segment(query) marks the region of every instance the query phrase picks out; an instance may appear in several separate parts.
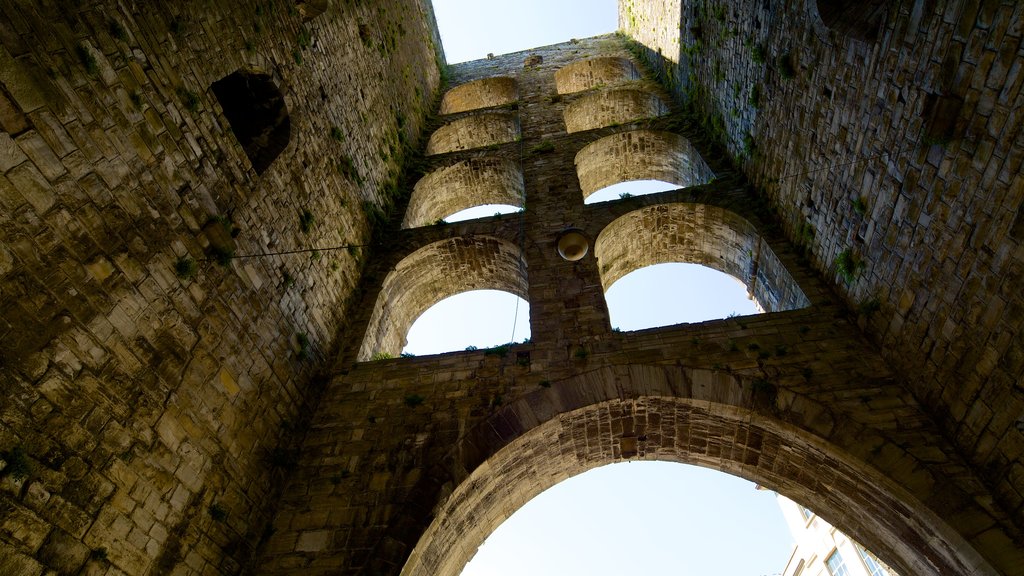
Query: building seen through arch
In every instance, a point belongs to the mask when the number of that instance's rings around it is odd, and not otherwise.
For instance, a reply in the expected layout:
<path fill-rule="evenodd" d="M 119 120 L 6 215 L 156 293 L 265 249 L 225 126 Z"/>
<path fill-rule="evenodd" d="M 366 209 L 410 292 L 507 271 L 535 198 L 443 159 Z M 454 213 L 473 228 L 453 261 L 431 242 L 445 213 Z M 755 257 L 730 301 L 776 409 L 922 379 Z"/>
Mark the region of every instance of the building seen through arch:
<path fill-rule="evenodd" d="M 800 502 L 903 575 L 1024 575 L 1024 279 L 1021 10 L 1018 2 L 934 0 L 895 2 L 621 1 L 618 34 L 596 36 L 446 67 L 429 1 L 152 4 L 97 0 L 66 7 L 0 0 L 0 383 L 0 574 L 457 575 L 487 534 L 529 498 L 565 478 L 614 461 L 655 460 L 692 464 L 740 476 Z M 604 289 L 633 270 L 660 263 L 699 264 L 735 277 L 766 313 L 622 332 L 612 328 Z M 400 356 L 412 321 L 436 302 L 476 288 L 505 290 L 529 303 L 530 342 L 410 358 Z M 651 179 L 672 184 L 667 191 L 586 204 L 590 194 L 620 182 Z M 521 211 L 449 223 L 441 220 L 463 208 L 503 204 Z"/>

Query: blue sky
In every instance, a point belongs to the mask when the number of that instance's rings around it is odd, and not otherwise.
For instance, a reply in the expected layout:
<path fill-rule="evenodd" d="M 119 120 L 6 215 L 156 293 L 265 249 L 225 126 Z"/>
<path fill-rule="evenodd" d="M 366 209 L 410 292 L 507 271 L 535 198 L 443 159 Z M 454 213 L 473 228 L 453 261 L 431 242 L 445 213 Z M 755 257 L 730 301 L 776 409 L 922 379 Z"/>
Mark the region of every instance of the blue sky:
<path fill-rule="evenodd" d="M 759 576 L 781 574 L 793 543 L 772 492 L 756 490 L 751 482 L 710 470 L 664 462 L 628 462 L 601 467 L 562 482 L 525 505 L 494 532 L 463 572 L 463 576 L 559 575 L 620 576 L 624 574 L 672 575 Z M 617 5 L 611 0 L 563 0 L 500 2 L 457 0 L 434 0 L 434 7 L 449 64 L 616 31 Z M 618 281 L 606 294 L 613 325 L 627 329 L 753 313 L 753 305 L 736 279 L 694 265 L 676 264 L 642 269 Z M 528 337 L 529 304 L 511 295 L 467 293 L 427 311 L 411 329 L 407 351 L 420 354 L 463 349 L 470 344 L 482 348 Z M 628 184 L 587 201 L 615 200 L 624 190 L 637 195 L 652 188 Z M 479 216 L 494 214 L 495 209 L 487 206 Z M 478 328 L 492 328 L 487 336 L 475 332 Z"/>

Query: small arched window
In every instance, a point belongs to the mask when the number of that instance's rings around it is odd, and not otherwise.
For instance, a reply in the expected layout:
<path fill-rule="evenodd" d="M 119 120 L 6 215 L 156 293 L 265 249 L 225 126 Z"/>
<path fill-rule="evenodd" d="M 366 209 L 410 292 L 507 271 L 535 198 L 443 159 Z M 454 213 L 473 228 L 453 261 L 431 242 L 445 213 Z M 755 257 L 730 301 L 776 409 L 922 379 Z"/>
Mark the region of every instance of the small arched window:
<path fill-rule="evenodd" d="M 255 72 L 237 71 L 211 84 L 212 89 L 223 109 L 231 128 L 257 173 L 262 174 L 285 148 L 290 140 L 290 121 L 283 95 L 269 75 Z"/>

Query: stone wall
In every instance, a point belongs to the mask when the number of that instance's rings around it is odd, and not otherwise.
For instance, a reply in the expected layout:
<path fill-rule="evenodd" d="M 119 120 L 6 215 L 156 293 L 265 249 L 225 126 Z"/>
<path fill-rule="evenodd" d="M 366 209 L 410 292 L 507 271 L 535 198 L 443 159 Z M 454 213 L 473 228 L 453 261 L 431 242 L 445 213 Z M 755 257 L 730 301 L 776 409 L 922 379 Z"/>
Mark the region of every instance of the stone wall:
<path fill-rule="evenodd" d="M 366 3 L 338 1 L 317 16 L 314 3 L 76 2 L 0 1 L 0 329 L 3 339 L 0 376 L 0 574 L 126 574 L 234 574 L 249 564 L 272 511 L 275 490 L 288 464 L 288 447 L 314 396 L 313 376 L 332 351 L 362 265 L 359 251 L 315 249 L 367 242 L 371 234 L 362 204 L 383 205 L 404 153 L 403 143 L 415 142 L 439 85 L 439 44 L 429 4 L 412 0 Z M 217 82 L 238 71 L 243 88 Z M 260 125 L 261 133 L 241 134 L 246 123 Z"/>
<path fill-rule="evenodd" d="M 804 246 L 813 265 L 830 279 L 851 308 L 868 311 L 859 322 L 916 397 L 995 494 L 1001 507 L 1020 525 L 1024 525 L 1024 344 L 1022 337 L 1024 253 L 1020 226 L 1024 193 L 1022 121 L 1024 69 L 1024 5 L 1015 1 L 910 0 L 902 2 L 787 2 L 684 0 L 680 9 L 681 24 L 666 19 L 662 2 L 624 0 L 620 5 L 620 26 L 645 46 L 677 93 L 687 98 L 764 196 L 771 200 L 790 238 Z M 680 31 L 678 58 L 655 41 Z"/>

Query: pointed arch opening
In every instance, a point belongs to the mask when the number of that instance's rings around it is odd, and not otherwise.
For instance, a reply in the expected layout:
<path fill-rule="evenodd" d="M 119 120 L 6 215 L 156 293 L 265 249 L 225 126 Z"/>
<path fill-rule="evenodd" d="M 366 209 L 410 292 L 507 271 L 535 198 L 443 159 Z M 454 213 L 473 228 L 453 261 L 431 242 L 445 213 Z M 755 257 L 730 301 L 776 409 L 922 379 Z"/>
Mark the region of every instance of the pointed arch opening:
<path fill-rule="evenodd" d="M 476 207 L 490 205 L 504 205 L 516 210 L 523 208 L 524 190 L 523 175 L 517 163 L 510 160 L 491 158 L 473 158 L 460 161 L 437 169 L 422 177 L 414 187 L 403 223 L 403 228 L 411 228 L 433 224 L 442 219 L 452 222 L 451 215 Z M 492 210 L 487 216 L 498 210 Z"/>
<path fill-rule="evenodd" d="M 648 130 L 635 130 L 611 135 L 592 142 L 578 152 L 575 158 L 575 164 L 584 201 L 601 189 L 627 181 L 654 180 L 675 185 L 680 188 L 709 183 L 715 175 L 687 138 L 674 133 Z"/>
<path fill-rule="evenodd" d="M 567 132 L 572 133 L 662 116 L 669 113 L 669 107 L 659 95 L 645 90 L 630 88 L 620 88 L 601 91 L 584 95 L 568 104 L 564 109 L 563 116 Z"/>
<path fill-rule="evenodd" d="M 575 62 L 560 69 L 555 73 L 556 90 L 560 94 L 567 94 L 587 90 L 617 85 L 642 78 L 642 74 L 636 65 L 631 59 L 623 57 L 599 57 Z"/>
<path fill-rule="evenodd" d="M 290 138 L 290 119 L 283 95 L 270 75 L 240 69 L 213 83 L 211 88 L 220 103 L 231 128 L 257 173 L 262 175 L 286 147 Z"/>
<path fill-rule="evenodd" d="M 668 263 L 698 264 L 737 279 L 757 304 L 759 309 L 770 312 L 802 308 L 809 305 L 809 301 L 788 271 L 750 223 L 730 211 L 710 205 L 686 203 L 673 203 L 642 208 L 628 213 L 613 221 L 601 231 L 594 244 L 602 283 L 606 292 L 619 280 L 632 272 L 652 265 Z"/>
<path fill-rule="evenodd" d="M 451 296 L 474 290 L 500 290 L 528 300 L 528 288 L 525 260 L 519 247 L 508 241 L 488 236 L 448 238 L 422 247 L 400 261 L 386 277 L 377 298 L 357 359 L 363 361 L 384 357 L 397 357 L 406 346 L 409 330 L 416 319 L 438 302 Z"/>
<path fill-rule="evenodd" d="M 615 462 L 596 467 L 558 483 L 534 497 L 496 528 L 461 572 L 462 576 L 480 576 L 491 574 L 661 574 L 668 565 L 685 574 L 776 574 L 785 563 L 792 541 L 774 493 L 741 478 L 707 468 L 664 461 Z M 725 548 L 745 550 L 745 554 L 722 556 Z M 641 550 L 644 555 L 622 554 L 622 550 Z"/>
<path fill-rule="evenodd" d="M 469 82 L 452 88 L 445 93 L 441 103 L 440 114 L 451 114 L 468 111 L 499 106 L 512 103 L 518 100 L 518 94 L 515 79 L 508 77 L 492 77 Z"/>

